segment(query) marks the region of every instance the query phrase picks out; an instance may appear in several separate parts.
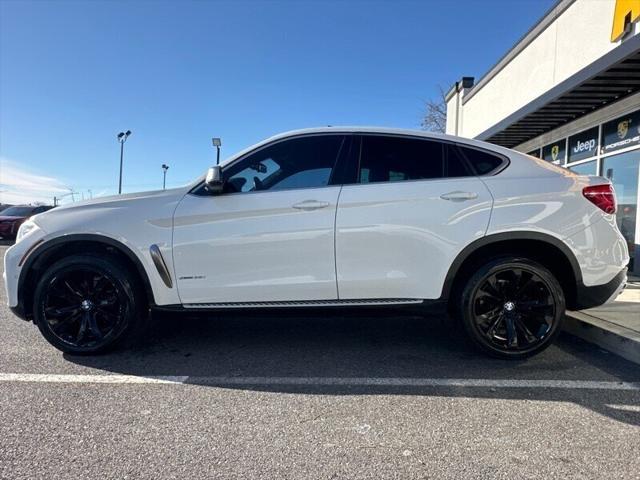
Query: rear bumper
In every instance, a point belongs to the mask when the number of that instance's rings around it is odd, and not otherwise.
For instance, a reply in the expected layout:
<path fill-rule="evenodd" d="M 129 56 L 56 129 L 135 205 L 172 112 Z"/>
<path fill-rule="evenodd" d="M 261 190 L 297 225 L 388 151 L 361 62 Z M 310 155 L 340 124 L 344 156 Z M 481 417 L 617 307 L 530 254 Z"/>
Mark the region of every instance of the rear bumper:
<path fill-rule="evenodd" d="M 576 302 L 572 309 L 579 310 L 593 308 L 612 301 L 620 294 L 625 287 L 627 282 L 627 268 L 625 267 L 611 280 L 605 284 L 593 286 L 586 286 L 581 283 L 577 286 L 576 295 Z"/>

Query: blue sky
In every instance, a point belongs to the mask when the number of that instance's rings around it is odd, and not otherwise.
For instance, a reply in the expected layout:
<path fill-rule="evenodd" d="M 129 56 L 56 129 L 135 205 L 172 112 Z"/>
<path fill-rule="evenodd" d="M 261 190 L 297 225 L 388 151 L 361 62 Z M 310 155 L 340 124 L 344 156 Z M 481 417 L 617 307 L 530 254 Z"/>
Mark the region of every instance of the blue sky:
<path fill-rule="evenodd" d="M 45 200 L 70 188 L 88 195 L 112 194 L 117 190 L 119 149 L 115 136 L 121 129 L 134 131 L 125 147 L 124 192 L 162 188 L 162 163 L 169 163 L 168 186 L 184 184 L 201 174 L 215 159 L 210 137 L 223 137 L 223 157 L 273 134 L 290 129 L 326 125 L 377 125 L 419 129 L 424 100 L 438 96 L 438 84 L 446 88 L 463 75 L 480 77 L 545 13 L 554 0 L 329 1 L 243 2 L 183 1 L 0 1 L 0 201 Z"/>

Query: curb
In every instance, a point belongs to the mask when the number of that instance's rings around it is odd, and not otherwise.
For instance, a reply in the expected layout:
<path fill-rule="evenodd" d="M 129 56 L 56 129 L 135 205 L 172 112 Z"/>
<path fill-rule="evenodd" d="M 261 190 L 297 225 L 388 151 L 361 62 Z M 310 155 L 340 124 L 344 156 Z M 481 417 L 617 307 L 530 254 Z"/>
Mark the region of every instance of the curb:
<path fill-rule="evenodd" d="M 564 331 L 574 335 L 635 363 L 640 364 L 640 333 L 597 317 L 592 316 L 583 312 L 573 311 L 567 311 L 564 324 Z"/>

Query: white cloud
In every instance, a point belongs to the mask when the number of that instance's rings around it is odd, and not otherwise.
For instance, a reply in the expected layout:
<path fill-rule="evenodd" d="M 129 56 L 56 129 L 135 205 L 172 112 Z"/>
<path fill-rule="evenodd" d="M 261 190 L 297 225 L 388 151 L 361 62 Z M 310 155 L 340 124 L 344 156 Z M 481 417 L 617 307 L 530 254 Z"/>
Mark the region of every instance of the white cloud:
<path fill-rule="evenodd" d="M 4 157 L 0 157 L 0 203 L 17 204 L 25 204 L 40 202 L 51 204 L 54 196 L 59 196 L 70 191 L 62 182 L 54 177 L 44 175 L 34 172 L 25 166 Z"/>

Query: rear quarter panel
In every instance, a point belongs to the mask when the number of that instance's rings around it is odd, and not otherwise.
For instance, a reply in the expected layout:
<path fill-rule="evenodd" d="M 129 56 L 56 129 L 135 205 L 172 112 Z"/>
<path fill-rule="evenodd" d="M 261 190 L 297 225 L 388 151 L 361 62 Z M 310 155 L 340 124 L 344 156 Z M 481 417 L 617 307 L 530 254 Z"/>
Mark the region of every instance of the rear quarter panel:
<path fill-rule="evenodd" d="M 482 177 L 494 198 L 494 205 L 487 235 L 517 231 L 532 231 L 549 235 L 561 240 L 572 250 L 581 269 L 584 284 L 588 286 L 607 283 L 628 263 L 629 259 L 624 240 L 617 228 L 614 215 L 606 214 L 586 199 L 582 193 L 584 186 L 607 183 L 605 178 L 582 176 L 539 159 L 511 152 L 511 164 L 504 172 L 492 177 Z"/>

